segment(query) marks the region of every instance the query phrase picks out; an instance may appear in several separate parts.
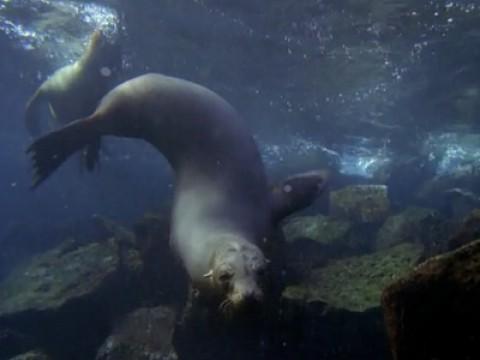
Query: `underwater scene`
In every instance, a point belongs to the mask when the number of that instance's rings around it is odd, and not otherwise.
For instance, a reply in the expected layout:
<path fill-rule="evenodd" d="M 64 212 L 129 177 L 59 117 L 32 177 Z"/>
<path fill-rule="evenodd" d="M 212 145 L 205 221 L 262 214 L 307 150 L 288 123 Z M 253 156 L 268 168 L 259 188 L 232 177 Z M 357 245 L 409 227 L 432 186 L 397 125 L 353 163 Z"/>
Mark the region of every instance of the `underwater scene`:
<path fill-rule="evenodd" d="M 0 273 L 0 360 L 298 360 L 480 360 L 480 38 L 480 0 L 0 0 Z"/>

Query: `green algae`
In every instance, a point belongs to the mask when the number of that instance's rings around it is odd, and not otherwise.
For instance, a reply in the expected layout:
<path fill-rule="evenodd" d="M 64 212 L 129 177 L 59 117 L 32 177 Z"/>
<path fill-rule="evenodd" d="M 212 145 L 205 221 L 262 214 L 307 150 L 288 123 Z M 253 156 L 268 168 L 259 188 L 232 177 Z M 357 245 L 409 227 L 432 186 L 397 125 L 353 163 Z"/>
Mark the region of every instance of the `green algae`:
<path fill-rule="evenodd" d="M 142 265 L 140 257 L 137 251 L 130 249 L 122 253 L 115 241 L 107 241 L 99 243 L 93 243 L 80 247 L 69 241 L 54 249 L 33 258 L 29 263 L 19 267 L 0 285 L 0 316 L 25 311 L 34 310 L 38 311 L 58 308 L 72 299 L 79 298 L 94 292 L 109 280 L 113 278 L 121 266 L 133 271 L 138 271 Z"/>
<path fill-rule="evenodd" d="M 320 244 L 325 245 L 336 244 L 340 242 L 344 242 L 348 236 L 352 226 L 349 222 L 332 219 L 326 216 L 320 215 L 314 216 L 305 216 L 292 218 L 283 226 L 286 242 L 291 243 L 300 238 L 308 238 Z"/>
<path fill-rule="evenodd" d="M 381 294 L 384 288 L 412 270 L 422 255 L 423 247 L 415 244 L 400 244 L 400 245 L 368 255 L 347 258 L 330 262 L 327 266 L 313 270 L 311 276 L 304 283 L 286 287 L 283 296 L 288 299 L 304 301 L 308 303 L 320 301 L 336 308 L 359 312 L 380 306 Z"/>
<path fill-rule="evenodd" d="M 370 223 L 383 221 L 386 217 L 390 209 L 390 202 L 388 196 L 387 187 L 383 185 L 351 185 L 330 193 L 330 212 L 332 216 L 340 219 L 344 219 L 358 223 Z"/>

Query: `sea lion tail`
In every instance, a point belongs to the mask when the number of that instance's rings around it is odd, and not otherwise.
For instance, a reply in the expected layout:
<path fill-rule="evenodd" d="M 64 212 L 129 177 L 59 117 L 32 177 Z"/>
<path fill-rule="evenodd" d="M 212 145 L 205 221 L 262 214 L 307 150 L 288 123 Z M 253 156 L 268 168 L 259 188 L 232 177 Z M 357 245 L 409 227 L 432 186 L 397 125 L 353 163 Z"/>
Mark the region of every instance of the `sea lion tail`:
<path fill-rule="evenodd" d="M 35 188 L 47 178 L 69 157 L 74 153 L 98 138 L 98 135 L 93 128 L 90 118 L 77 120 L 58 130 L 53 131 L 35 140 L 27 149 L 27 153 L 31 155 L 32 164 L 34 171 L 34 175 L 32 184 L 32 188 Z"/>

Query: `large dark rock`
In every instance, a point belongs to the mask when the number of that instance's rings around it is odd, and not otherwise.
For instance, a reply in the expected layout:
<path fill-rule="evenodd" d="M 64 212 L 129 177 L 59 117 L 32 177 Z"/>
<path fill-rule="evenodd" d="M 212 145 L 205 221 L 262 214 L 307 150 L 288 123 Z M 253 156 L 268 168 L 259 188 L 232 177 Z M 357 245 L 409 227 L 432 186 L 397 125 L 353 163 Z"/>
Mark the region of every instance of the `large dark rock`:
<path fill-rule="evenodd" d="M 478 326 L 480 319 L 480 310 L 478 305 L 480 301 L 480 239 L 454 251 L 430 259 L 417 267 L 413 273 L 389 286 L 383 293 L 382 303 L 393 355 L 395 360 L 429 360 L 433 359 L 442 360 L 449 360 L 454 359 L 463 360 L 480 358 L 480 331 Z"/>
<path fill-rule="evenodd" d="M 9 359 L 15 355 L 23 353 L 28 351 L 37 347 L 37 343 L 35 339 L 19 332 L 11 329 L 5 328 L 0 328 L 0 360 Z"/>
<path fill-rule="evenodd" d="M 141 295 L 138 284 L 142 266 L 142 262 L 138 252 L 133 248 L 126 248 L 112 238 L 106 241 L 82 246 L 74 241 L 68 241 L 56 248 L 41 255 L 34 257 L 30 263 L 19 267 L 0 285 L 0 329 L 10 329 L 31 338 L 53 357 L 60 359 L 80 359 L 91 358 L 99 344 L 108 333 L 110 323 L 114 317 L 136 302 Z"/>
<path fill-rule="evenodd" d="M 96 358 L 98 360 L 150 360 L 154 359 L 163 360 L 175 360 L 178 358 L 172 344 L 173 335 L 175 326 L 175 312 L 168 308 L 162 307 L 156 307 L 154 308 L 145 308 L 139 309 L 125 316 L 115 328 L 113 332 L 106 340 L 98 352 Z"/>

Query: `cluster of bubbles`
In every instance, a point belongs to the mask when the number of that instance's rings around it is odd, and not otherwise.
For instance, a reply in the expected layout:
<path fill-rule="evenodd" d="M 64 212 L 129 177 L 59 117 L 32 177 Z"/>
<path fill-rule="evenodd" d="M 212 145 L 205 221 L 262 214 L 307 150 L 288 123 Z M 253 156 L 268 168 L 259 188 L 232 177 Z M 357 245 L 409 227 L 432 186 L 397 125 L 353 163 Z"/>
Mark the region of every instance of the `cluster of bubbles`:
<path fill-rule="evenodd" d="M 459 174 L 472 173 L 480 169 L 480 148 L 478 144 L 480 143 L 480 134 L 466 134 L 450 132 L 445 133 L 433 133 L 428 136 L 424 143 L 424 151 L 428 156 L 430 161 L 435 162 L 437 166 L 436 170 L 438 175 Z"/>
<path fill-rule="evenodd" d="M 94 29 L 101 29 L 108 37 L 113 37 L 118 33 L 119 17 L 115 10 L 106 6 L 94 3 L 81 3 L 76 1 L 44 0 L 0 0 L 0 31 L 10 38 L 15 46 L 28 51 L 38 51 L 42 53 L 42 57 L 49 59 L 54 67 L 74 61 L 82 53 L 84 44 Z"/>
<path fill-rule="evenodd" d="M 264 161 L 267 165 L 273 167 L 281 163 L 287 159 L 295 158 L 297 162 L 308 161 L 313 157 L 315 161 L 319 161 L 315 165 L 319 167 L 329 166 L 333 166 L 337 167 L 339 172 L 346 175 L 361 176 L 367 178 L 372 178 L 382 168 L 390 164 L 392 155 L 386 147 L 381 145 L 372 143 L 371 139 L 359 137 L 354 139 L 347 145 L 342 144 L 328 148 L 318 142 L 298 136 L 292 136 L 287 143 L 281 144 L 261 143 L 260 147 Z"/>
<path fill-rule="evenodd" d="M 341 174 L 359 176 L 366 178 L 373 178 L 381 169 L 389 166 L 393 160 L 394 154 L 385 146 L 372 139 L 361 137 L 351 138 L 347 144 L 340 144 L 331 148 L 324 147 L 321 143 L 297 136 L 290 138 L 288 142 L 283 144 L 277 144 L 265 143 L 261 144 L 262 155 L 267 166 L 275 166 L 293 157 L 298 161 L 313 156 L 322 161 L 318 166 L 325 166 L 329 164 L 335 164 Z M 426 154 L 430 162 L 436 165 L 436 173 L 440 175 L 474 173 L 480 169 L 480 134 L 445 132 L 443 133 L 432 133 L 424 140 L 422 153 Z"/>

